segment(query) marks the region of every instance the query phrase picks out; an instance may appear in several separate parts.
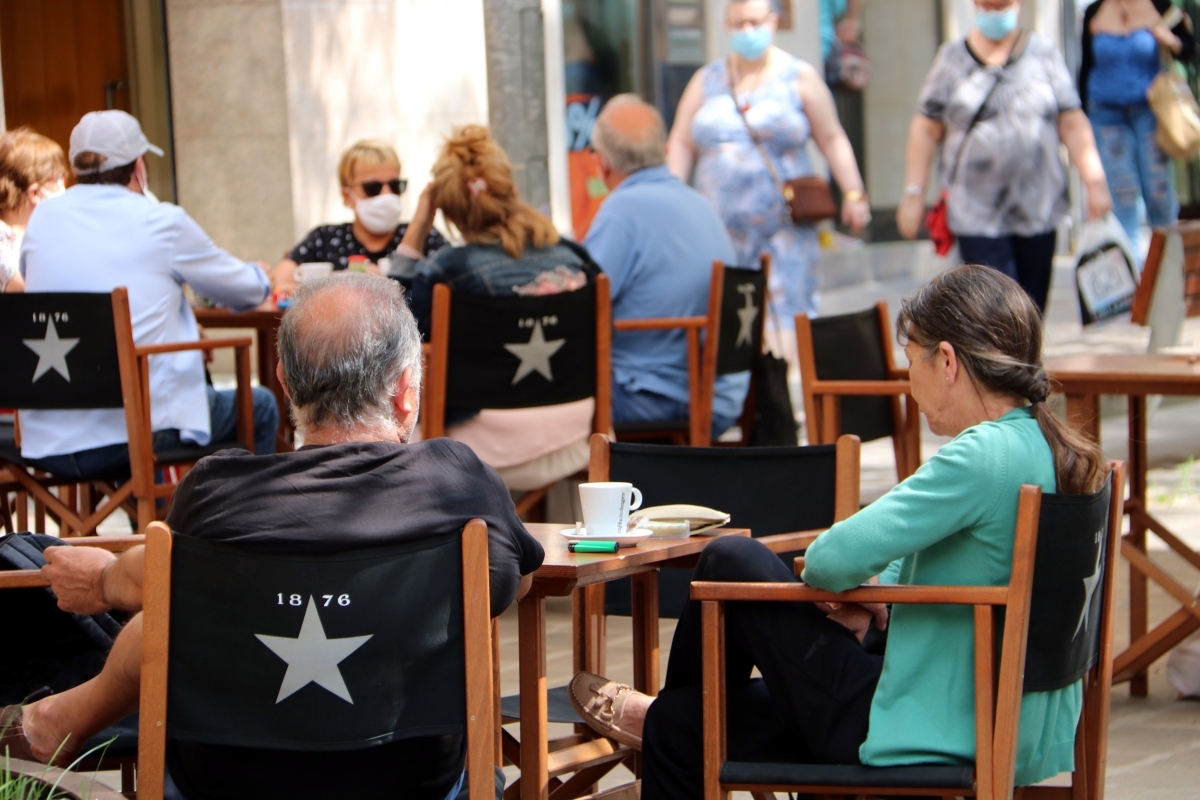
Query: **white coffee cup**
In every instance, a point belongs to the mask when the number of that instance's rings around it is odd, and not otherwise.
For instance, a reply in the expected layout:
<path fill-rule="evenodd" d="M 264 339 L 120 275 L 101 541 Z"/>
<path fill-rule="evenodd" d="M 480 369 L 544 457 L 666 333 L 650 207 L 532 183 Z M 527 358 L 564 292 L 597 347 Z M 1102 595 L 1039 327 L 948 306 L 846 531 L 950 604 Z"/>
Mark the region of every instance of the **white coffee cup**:
<path fill-rule="evenodd" d="M 330 262 L 306 262 L 297 265 L 294 271 L 294 278 L 297 283 L 301 283 L 314 280 L 332 275 L 334 265 Z"/>
<path fill-rule="evenodd" d="M 630 511 L 640 508 L 642 501 L 642 493 L 630 483 L 623 482 L 582 483 L 579 487 L 582 510 L 586 532 L 589 537 L 605 538 L 626 533 Z"/>

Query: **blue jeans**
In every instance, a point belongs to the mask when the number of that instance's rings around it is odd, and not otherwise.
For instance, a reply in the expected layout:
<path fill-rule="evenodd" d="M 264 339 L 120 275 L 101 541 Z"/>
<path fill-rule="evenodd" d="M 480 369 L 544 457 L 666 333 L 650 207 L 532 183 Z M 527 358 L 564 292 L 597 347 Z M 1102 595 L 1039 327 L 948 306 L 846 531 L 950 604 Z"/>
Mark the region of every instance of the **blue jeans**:
<path fill-rule="evenodd" d="M 645 391 L 632 391 L 614 381 L 612 388 L 613 422 L 657 421 L 665 421 L 688 420 L 690 413 L 689 404 L 656 393 Z M 731 427 L 737 419 L 718 415 L 714 413 L 712 424 L 712 436 L 714 440 Z"/>
<path fill-rule="evenodd" d="M 129 471 L 128 443 L 120 443 L 64 455 L 50 456 L 28 462 L 58 476 L 75 478 L 126 475 Z M 279 411 L 274 394 L 266 388 L 256 387 L 252 390 L 255 454 L 275 453 L 275 438 L 279 423 Z M 207 385 L 212 443 L 236 442 L 236 395 L 234 390 L 218 391 Z M 182 447 L 179 431 L 174 429 L 153 432 L 153 449 L 158 451 Z"/>
<path fill-rule="evenodd" d="M 1030 237 L 1014 236 L 991 237 L 969 236 L 958 236 L 960 255 L 964 263 L 987 266 L 1002 272 L 1017 281 L 1044 314 L 1051 282 L 1053 257 L 1055 252 L 1056 232 L 1051 231 Z"/>
<path fill-rule="evenodd" d="M 1144 201 L 1147 221 L 1151 227 L 1165 227 L 1177 221 L 1179 207 L 1174 182 L 1172 161 L 1159 147 L 1155 138 L 1157 121 L 1148 103 L 1120 106 L 1089 102 L 1087 112 L 1095 133 L 1099 152 L 1113 200 L 1114 213 L 1128 235 L 1136 253 L 1141 253 L 1140 232 L 1140 204 Z"/>

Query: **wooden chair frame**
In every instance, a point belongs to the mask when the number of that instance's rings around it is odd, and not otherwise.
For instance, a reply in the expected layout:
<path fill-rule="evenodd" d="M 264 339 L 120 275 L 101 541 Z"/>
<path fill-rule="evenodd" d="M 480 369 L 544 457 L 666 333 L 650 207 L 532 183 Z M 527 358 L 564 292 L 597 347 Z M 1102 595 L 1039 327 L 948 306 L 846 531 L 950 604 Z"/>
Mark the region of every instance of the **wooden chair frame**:
<path fill-rule="evenodd" d="M 104 769 L 119 768 L 121 772 L 121 791 L 131 797 L 135 789 L 136 781 L 137 757 L 105 757 L 84 759 L 74 769 L 80 773 Z M 70 545 L 95 547 L 115 553 L 121 553 L 145 543 L 145 537 L 141 535 L 112 536 L 65 539 Z M 49 588 L 51 584 L 38 570 L 13 570 L 0 572 L 0 589 Z"/>
<path fill-rule="evenodd" d="M 421 419 L 421 432 L 424 439 L 445 436 L 446 391 L 449 365 L 449 335 L 451 320 L 451 290 L 444 283 L 434 286 L 430 341 L 422 350 L 427 365 Z M 610 433 L 612 429 L 611 359 L 612 333 L 611 291 L 609 278 L 601 273 L 594 278 L 596 303 L 595 407 L 592 424 L 592 433 Z M 553 484 L 525 492 L 516 506 L 518 516 L 522 517 L 544 498 Z"/>
<path fill-rule="evenodd" d="M 888 378 L 881 381 L 851 380 L 819 380 L 817 375 L 811 318 L 805 314 L 795 315 L 795 328 L 809 443 L 815 444 L 833 443 L 840 433 L 840 398 L 848 396 L 886 396 L 892 401 L 893 439 L 898 479 L 903 480 L 914 472 L 921 464 L 920 420 L 919 409 L 912 395 L 907 369 L 895 366 L 890 334 L 891 326 L 887 301 L 879 301 L 874 305 L 879 317 L 883 350 Z"/>
<path fill-rule="evenodd" d="M 666 439 L 677 445 L 708 446 L 712 443 L 712 423 L 721 310 L 723 298 L 725 264 L 718 260 L 713 262 L 707 313 L 703 316 L 619 319 L 614 322 L 614 331 L 685 330 L 687 335 L 687 357 L 689 388 L 689 419 L 687 431 L 668 429 L 622 432 L 617 436 L 621 441 L 656 440 Z M 749 442 L 749 426 L 753 420 L 753 402 L 756 387 L 752 386 L 741 418 L 743 429 L 742 443 Z M 769 254 L 760 255 L 760 266 L 768 292 L 771 263 Z M 761 341 L 765 347 L 766 299 L 757 321 Z"/>
<path fill-rule="evenodd" d="M 1114 609 L 1125 475 L 1124 463 L 1110 462 L 1113 481 L 1106 538 L 1106 567 L 1102 593 L 1099 659 L 1083 680 L 1084 704 L 1077 730 L 1072 787 L 1014 787 L 1017 740 L 1041 498 L 1041 487 L 1026 485 L 1020 489 L 1011 581 L 1007 587 L 962 586 L 868 585 L 836 594 L 801 584 L 692 582 L 692 599 L 702 602 L 705 800 L 726 800 L 733 789 L 761 793 L 779 790 L 827 795 L 875 795 L 972 796 L 987 800 L 1003 800 L 1017 795 L 1024 800 L 1103 800 L 1112 669 Z M 901 787 L 753 785 L 721 784 L 720 774 L 727 757 L 724 684 L 724 603 L 732 601 L 891 603 L 969 605 L 974 608 L 977 760 L 974 790 Z M 996 611 L 1006 608 L 1001 652 L 995 650 Z M 796 570 L 802 570 L 803 558 L 797 558 Z"/>
<path fill-rule="evenodd" d="M 1166 251 L 1167 238 L 1174 232 L 1181 236 L 1183 248 L 1184 290 L 1185 313 L 1188 318 L 1200 315 L 1200 223 L 1193 221 L 1182 221 L 1169 228 L 1157 228 L 1153 230 L 1145 262 L 1143 266 L 1132 308 L 1132 323 L 1146 327 L 1149 323 L 1149 314 Z"/>
<path fill-rule="evenodd" d="M 236 377 L 237 438 L 252 453 L 254 424 L 250 372 L 251 338 L 238 338 L 137 346 L 134 340 L 127 288 L 119 287 L 112 292 L 113 313 L 129 451 L 130 480 L 120 485 L 99 481 L 81 481 L 65 478 L 39 478 L 19 465 L 0 462 L 0 466 L 7 466 L 13 478 L 58 520 L 64 536 L 94 535 L 98 525 L 119 507 L 125 506 L 136 520 L 138 531 L 144 533 L 149 523 L 159 517 L 158 500 L 172 497 L 176 483 L 158 484 L 155 471 L 168 466 L 190 467 L 194 460 L 165 462 L 157 459 L 154 452 L 151 418 L 150 357 L 159 354 L 231 348 L 235 350 Z M 81 485 L 105 498 L 95 509 L 89 496 L 81 513 L 75 506 L 75 493 L 70 487 Z M 67 487 L 62 497 L 55 496 L 49 489 L 55 486 Z M 19 443 L 19 418 L 17 414 L 17 431 Z"/>
<path fill-rule="evenodd" d="M 467 523 L 462 533 L 462 578 L 466 695 L 464 728 L 467 741 L 466 767 L 469 796 L 474 800 L 491 800 L 495 797 L 493 709 L 494 704 L 487 525 L 482 520 L 474 519 Z M 155 521 L 148 527 L 144 595 L 142 661 L 140 705 L 138 800 L 162 800 L 165 774 L 171 596 L 172 534 L 165 524 Z"/>

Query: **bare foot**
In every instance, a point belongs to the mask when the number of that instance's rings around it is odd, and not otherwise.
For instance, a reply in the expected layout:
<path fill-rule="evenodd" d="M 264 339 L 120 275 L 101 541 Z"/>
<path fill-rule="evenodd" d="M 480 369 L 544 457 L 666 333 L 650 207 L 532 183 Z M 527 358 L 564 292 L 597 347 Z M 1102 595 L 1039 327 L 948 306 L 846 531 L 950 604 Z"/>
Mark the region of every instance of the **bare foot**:
<path fill-rule="evenodd" d="M 54 723 L 53 707 L 57 696 L 51 696 L 24 706 L 21 721 L 25 737 L 34 756 L 42 763 L 60 765 L 68 764 L 75 759 L 69 731 L 58 731 Z"/>

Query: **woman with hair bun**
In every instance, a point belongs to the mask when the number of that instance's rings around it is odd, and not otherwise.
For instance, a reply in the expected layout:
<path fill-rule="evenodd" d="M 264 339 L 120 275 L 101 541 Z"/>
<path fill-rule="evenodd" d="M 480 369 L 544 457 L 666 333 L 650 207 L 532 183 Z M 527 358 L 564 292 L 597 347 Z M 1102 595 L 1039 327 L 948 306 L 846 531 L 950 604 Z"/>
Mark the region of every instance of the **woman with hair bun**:
<path fill-rule="evenodd" d="M 582 288 L 600 271 L 582 246 L 560 238 L 551 221 L 519 198 L 513 168 L 505 152 L 484 126 L 468 125 L 457 130 L 446 142 L 432 170 L 433 179 L 423 192 L 413 219 L 391 263 L 390 275 L 406 286 L 411 308 L 424 335 L 429 333 L 433 288 L 438 283 L 451 284 L 455 292 L 479 296 L 526 296 L 555 294 Z M 588 462 L 588 445 L 594 402 L 590 397 L 582 401 L 529 409 L 447 409 L 447 436 L 470 445 L 480 458 L 497 470 L 511 490 L 537 489 L 580 471 Z M 438 208 L 466 243 L 440 250 L 420 260 L 402 257 L 426 239 Z"/>
<path fill-rule="evenodd" d="M 438 283 L 452 283 L 455 291 L 478 295 L 545 295 L 578 289 L 587 284 L 587 273 L 598 271 L 583 247 L 560 238 L 551 221 L 519 198 L 512 163 L 485 126 L 469 125 L 458 129 L 446 142 L 432 169 L 433 179 L 422 193 L 416 212 L 397 254 L 409 252 L 427 236 L 438 208 L 466 244 L 441 250 L 420 261 L 396 256 L 389 272 L 408 287 L 410 305 L 423 333 L 427 335 L 432 302 L 432 287 Z"/>
<path fill-rule="evenodd" d="M 24 282 L 19 270 L 19 254 L 26 226 L 36 206 L 42 201 L 65 191 L 65 180 L 71 170 L 61 147 L 54 141 L 26 127 L 23 127 L 0 134 L 0 292 L 24 292 Z"/>
<path fill-rule="evenodd" d="M 1042 324 L 1038 308 L 1016 281 L 986 266 L 965 266 L 944 272 L 903 302 L 897 326 L 911 365 L 912 390 L 934 433 L 954 438 L 916 472 L 878 500 L 823 533 L 807 551 L 803 582 L 823 590 L 844 591 L 876 577 L 891 584 L 1005 586 L 1010 579 L 1019 490 L 1023 483 L 1061 494 L 1090 494 L 1102 487 L 1105 469 L 1098 446 L 1057 419 L 1045 403 L 1050 384 L 1041 362 Z M 890 613 L 883 605 L 788 603 L 729 603 L 725 610 L 730 760 L 892 766 L 919 764 L 968 764 L 975 760 L 974 628 L 971 607 L 896 605 Z M 570 685 L 571 700 L 589 727 L 643 752 L 642 800 L 702 797 L 703 779 L 700 602 L 689 601 L 676 627 L 664 687 L 656 699 L 594 674 L 579 673 Z M 1014 779 L 1022 787 L 1073 768 L 1075 733 L 1082 706 L 1081 681 L 1056 690 L 1023 693 Z M 714 540 L 704 550 L 695 569 L 695 580 L 747 582 L 792 582 L 791 570 L 758 540 L 729 537 Z M 861 645 L 871 625 L 889 631 L 882 657 Z"/>

